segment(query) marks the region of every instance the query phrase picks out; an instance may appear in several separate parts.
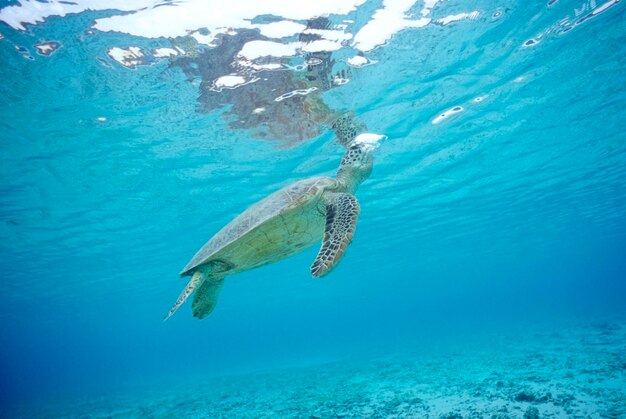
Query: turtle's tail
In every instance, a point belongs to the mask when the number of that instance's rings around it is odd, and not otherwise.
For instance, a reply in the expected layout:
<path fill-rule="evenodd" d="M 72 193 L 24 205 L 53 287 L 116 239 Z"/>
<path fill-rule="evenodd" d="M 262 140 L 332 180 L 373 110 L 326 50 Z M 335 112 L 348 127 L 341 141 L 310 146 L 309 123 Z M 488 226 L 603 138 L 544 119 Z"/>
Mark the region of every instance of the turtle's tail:
<path fill-rule="evenodd" d="M 168 320 L 180 307 L 195 290 L 204 282 L 207 277 L 208 276 L 200 271 L 196 271 L 182 292 L 173 306 L 163 320 L 164 321 Z"/>

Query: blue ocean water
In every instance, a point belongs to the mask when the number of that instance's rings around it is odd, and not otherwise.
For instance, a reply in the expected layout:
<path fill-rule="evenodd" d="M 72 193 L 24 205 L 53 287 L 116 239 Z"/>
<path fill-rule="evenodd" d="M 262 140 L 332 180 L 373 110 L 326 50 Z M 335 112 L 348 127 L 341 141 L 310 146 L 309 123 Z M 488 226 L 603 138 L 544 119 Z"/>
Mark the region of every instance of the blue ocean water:
<path fill-rule="evenodd" d="M 350 112 L 370 131 L 388 136 L 375 152 L 373 173 L 357 192 L 361 210 L 356 235 L 340 265 L 328 277 L 313 279 L 308 270 L 319 249 L 315 246 L 289 259 L 227 278 L 216 310 L 202 322 L 192 317 L 188 303 L 165 324 L 162 319 L 186 283 L 177 273 L 212 235 L 250 205 L 291 182 L 320 174 L 333 176 L 345 150 L 326 121 L 311 138 L 257 136 L 254 128 L 236 129 L 244 87 L 232 90 L 229 102 L 207 110 L 202 94 L 209 89 L 173 57 L 127 68 L 106 54 L 112 47 L 171 48 L 173 40 L 90 30 L 94 20 L 120 14 L 114 10 L 91 10 L 43 19 L 20 30 L 3 23 L 0 27 L 0 142 L 0 235 L 2 279 L 0 297 L 0 414 L 4 417 L 313 417 L 497 417 L 520 417 L 536 413 L 550 417 L 626 417 L 626 133 L 626 50 L 625 11 L 623 2 L 542 1 L 444 2 L 433 7 L 433 19 L 478 10 L 474 18 L 403 30 L 366 55 L 372 65 L 349 68 L 348 82 L 316 93 L 334 113 Z M 362 26 L 380 3 L 362 4 L 351 17 Z M 50 55 L 40 55 L 34 45 L 54 41 L 60 47 Z M 345 52 L 337 51 L 335 66 L 345 68 Z M 487 381 L 495 372 L 506 378 Z M 542 386 L 554 386 L 548 398 Z"/>

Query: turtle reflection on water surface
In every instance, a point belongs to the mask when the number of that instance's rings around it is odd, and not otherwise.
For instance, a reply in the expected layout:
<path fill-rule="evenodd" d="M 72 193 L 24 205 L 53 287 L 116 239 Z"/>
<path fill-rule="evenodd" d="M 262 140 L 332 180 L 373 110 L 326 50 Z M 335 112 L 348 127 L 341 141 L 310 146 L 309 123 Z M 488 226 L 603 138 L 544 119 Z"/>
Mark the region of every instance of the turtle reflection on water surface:
<path fill-rule="evenodd" d="M 270 41 L 257 30 L 241 29 L 235 34 L 220 35 L 216 48 L 190 48 L 189 42 L 194 38 L 184 37 L 175 42 L 185 42 L 183 49 L 195 52 L 173 59 L 172 66 L 181 68 L 190 79 L 201 79 L 197 111 L 204 112 L 225 108 L 224 116 L 228 122 L 230 128 L 250 130 L 252 137 L 281 141 L 284 145 L 293 146 L 320 135 L 340 114 L 331 110 L 322 100 L 322 94 L 335 86 L 333 71 L 335 63 L 330 52 L 317 52 L 304 54 L 302 63 L 295 70 L 291 58 L 264 57 L 242 64 L 242 57 L 238 55 L 246 43 L 253 41 Z M 232 88 L 216 86 L 216 80 L 227 75 L 235 75 L 246 81 Z M 330 25 L 327 18 L 316 18 L 308 22 L 307 29 L 328 29 Z M 298 38 L 298 42 L 310 42 L 321 39 L 320 35 L 312 33 L 301 33 Z M 339 75 L 344 78 L 349 76 L 345 70 L 339 70 Z M 297 92 L 282 101 L 280 97 L 293 92 Z M 268 63 L 278 68 L 268 69 Z"/>

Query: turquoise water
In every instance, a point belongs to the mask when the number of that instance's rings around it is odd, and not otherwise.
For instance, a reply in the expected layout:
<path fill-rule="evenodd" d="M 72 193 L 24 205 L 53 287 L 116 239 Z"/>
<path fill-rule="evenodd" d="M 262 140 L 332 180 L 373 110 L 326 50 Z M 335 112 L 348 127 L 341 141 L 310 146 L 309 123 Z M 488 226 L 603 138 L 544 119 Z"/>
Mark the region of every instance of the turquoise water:
<path fill-rule="evenodd" d="M 92 29 L 93 20 L 121 14 L 115 10 L 87 10 L 63 16 L 53 15 L 21 29 L 0 24 L 0 141 L 0 236 L 2 277 L 0 293 L 0 414 L 4 417 L 243 417 L 441 417 L 520 417 L 537 413 L 546 417 L 626 417 L 626 133 L 625 4 L 561 0 L 554 2 L 443 2 L 432 7 L 433 19 L 477 10 L 474 17 L 398 31 L 389 41 L 364 54 L 373 64 L 349 67 L 345 60 L 356 53 L 346 42 L 340 50 L 318 54 L 336 71 L 345 70 L 349 83 L 318 87 L 310 96 L 329 109 L 281 114 L 293 98 L 269 103 L 256 126 L 241 115 L 268 90 L 279 94 L 293 90 L 292 70 L 276 71 L 272 78 L 213 94 L 204 78 L 212 48 L 199 49 L 201 56 L 151 59 L 129 69 L 106 54 L 113 47 L 139 46 L 145 51 L 185 44 L 182 38 L 140 36 Z M 388 136 L 375 152 L 373 173 L 357 192 L 361 210 L 356 235 L 340 265 L 329 276 L 314 280 L 309 273 L 317 245 L 289 259 L 227 278 L 216 310 L 202 322 L 192 317 L 189 303 L 164 324 L 162 319 L 186 283 L 177 273 L 209 238 L 245 208 L 291 182 L 316 175 L 334 175 L 345 149 L 335 138 L 329 120 L 348 111 L 369 131 Z M 331 25 L 351 17 L 354 36 L 381 4 L 361 4 L 345 16 L 329 15 Z M 34 45 L 54 41 L 60 47 L 50 55 L 40 55 Z M 282 62 L 296 65 L 312 56 L 301 53 Z M 224 35 L 223 45 L 245 35 Z M 420 1 L 408 11 L 419 15 Z"/>

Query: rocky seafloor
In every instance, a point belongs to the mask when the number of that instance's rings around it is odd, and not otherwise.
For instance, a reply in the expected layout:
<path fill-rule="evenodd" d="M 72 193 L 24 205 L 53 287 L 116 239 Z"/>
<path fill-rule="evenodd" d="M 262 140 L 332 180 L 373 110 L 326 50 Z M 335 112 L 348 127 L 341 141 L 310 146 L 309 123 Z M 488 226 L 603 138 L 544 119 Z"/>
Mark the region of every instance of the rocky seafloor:
<path fill-rule="evenodd" d="M 461 344 L 427 343 L 414 351 L 357 358 L 311 366 L 205 380 L 200 384 L 194 382 L 178 383 L 161 390 L 103 395 L 77 400 L 71 403 L 42 406 L 25 405 L 4 414 L 8 417 L 87 417 L 110 418 L 140 417 L 229 418 L 325 418 L 329 417 L 420 418 L 626 418 L 626 322 L 603 321 L 564 328 L 527 329 L 505 334 L 499 333 L 468 339 Z"/>

